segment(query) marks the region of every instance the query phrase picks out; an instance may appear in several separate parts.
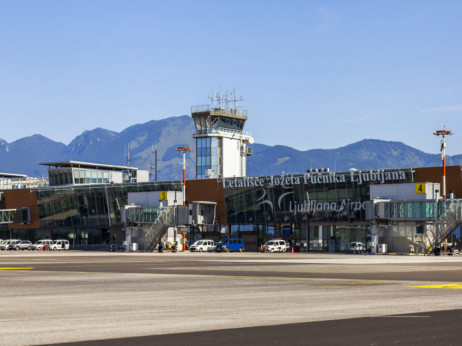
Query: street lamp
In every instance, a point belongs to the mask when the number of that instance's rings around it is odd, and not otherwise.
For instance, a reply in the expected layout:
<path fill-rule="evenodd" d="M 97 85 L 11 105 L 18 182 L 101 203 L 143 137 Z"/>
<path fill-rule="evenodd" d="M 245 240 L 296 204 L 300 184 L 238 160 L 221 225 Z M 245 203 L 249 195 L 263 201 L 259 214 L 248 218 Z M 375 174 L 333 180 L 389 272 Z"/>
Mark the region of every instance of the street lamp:
<path fill-rule="evenodd" d="M 185 187 L 185 168 L 186 164 L 185 159 L 185 153 L 188 151 L 190 151 L 190 148 L 185 146 L 186 147 L 179 147 L 175 150 L 179 151 L 183 153 L 183 161 L 179 163 L 182 165 L 183 169 L 183 180 L 182 185 L 183 201 L 183 205 L 186 205 L 185 200 L 186 202 L 186 197 L 185 192 L 186 194 Z"/>
<path fill-rule="evenodd" d="M 186 199 L 185 180 L 185 168 L 186 164 L 185 159 L 185 153 L 190 150 L 190 148 L 186 146 L 182 147 L 179 147 L 175 150 L 182 152 L 183 154 L 183 161 L 179 163 L 182 165 L 183 169 L 183 177 L 182 186 L 183 202 L 183 206 L 187 205 L 186 204 Z M 186 250 L 185 235 L 183 232 L 183 251 L 185 251 Z M 175 218 L 175 242 L 176 240 L 176 220 Z M 176 205 L 175 208 L 176 210 Z"/>
<path fill-rule="evenodd" d="M 443 199 L 446 199 L 446 171 L 445 154 L 446 144 L 445 140 L 445 136 L 453 135 L 453 133 L 449 130 L 444 130 L 446 129 L 442 130 L 438 130 L 433 134 L 437 136 L 442 136 L 441 145 L 441 150 L 442 156 L 441 156 L 443 163 L 443 184 L 442 189 L 443 195 Z"/>

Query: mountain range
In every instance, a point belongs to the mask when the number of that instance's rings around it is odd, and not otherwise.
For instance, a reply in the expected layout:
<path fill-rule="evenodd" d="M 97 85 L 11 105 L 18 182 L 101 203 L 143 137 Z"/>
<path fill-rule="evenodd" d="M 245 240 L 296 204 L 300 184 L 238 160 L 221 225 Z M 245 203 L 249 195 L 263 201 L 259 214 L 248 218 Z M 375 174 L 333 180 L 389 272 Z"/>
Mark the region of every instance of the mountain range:
<path fill-rule="evenodd" d="M 151 180 L 154 180 L 155 152 L 157 150 L 157 180 L 179 180 L 182 176 L 182 154 L 175 149 L 180 146 L 189 146 L 193 151 L 186 155 L 186 170 L 188 179 L 195 179 L 195 142 L 192 136 L 195 130 L 193 120 L 188 115 L 156 120 L 131 126 L 120 132 L 116 132 L 100 128 L 84 132 L 75 138 L 67 145 L 49 139 L 38 134 L 20 139 L 10 143 L 0 139 L 0 173 L 24 174 L 37 177 L 47 176 L 47 167 L 38 163 L 65 161 L 71 160 L 116 165 L 127 165 L 127 158 L 130 166 L 152 171 Z M 314 149 L 303 151 L 280 145 L 272 146 L 256 143 L 252 144 L 253 156 L 247 158 L 247 175 L 252 176 L 297 173 L 302 173 L 311 168 L 328 168 L 332 171 L 344 171 L 351 168 L 362 169 L 375 169 L 441 166 L 441 156 L 437 154 L 428 154 L 399 142 L 386 141 L 374 139 L 365 139 L 337 149 Z M 461 164 L 462 154 L 446 158 L 447 165 Z"/>

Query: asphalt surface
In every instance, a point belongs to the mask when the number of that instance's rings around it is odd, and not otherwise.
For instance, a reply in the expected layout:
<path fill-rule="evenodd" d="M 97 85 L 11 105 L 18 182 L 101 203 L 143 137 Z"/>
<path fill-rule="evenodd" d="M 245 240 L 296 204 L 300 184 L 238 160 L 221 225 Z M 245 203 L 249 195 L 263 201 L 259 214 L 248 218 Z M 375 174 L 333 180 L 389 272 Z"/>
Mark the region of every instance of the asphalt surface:
<path fill-rule="evenodd" d="M 462 344 L 460 327 L 462 312 L 462 257 L 408 256 L 376 256 L 325 254 L 272 254 L 168 253 L 158 254 L 136 253 L 70 252 L 0 252 L 0 288 L 2 292 L 2 304 L 0 310 L 0 345 L 21 345 L 66 343 L 92 345 L 145 344 L 180 345 L 239 344 L 387 345 L 396 344 L 417 345 Z"/>

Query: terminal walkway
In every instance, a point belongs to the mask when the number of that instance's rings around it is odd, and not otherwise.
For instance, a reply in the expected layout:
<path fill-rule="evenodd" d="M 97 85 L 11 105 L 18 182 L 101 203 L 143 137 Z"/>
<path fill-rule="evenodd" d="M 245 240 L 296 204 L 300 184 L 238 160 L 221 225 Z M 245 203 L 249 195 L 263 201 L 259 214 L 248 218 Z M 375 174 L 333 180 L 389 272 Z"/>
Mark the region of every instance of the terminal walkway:
<path fill-rule="evenodd" d="M 27 224 L 30 223 L 30 209 L 28 208 L 22 208 L 18 209 L 0 209 L 0 224 L 21 223 Z"/>

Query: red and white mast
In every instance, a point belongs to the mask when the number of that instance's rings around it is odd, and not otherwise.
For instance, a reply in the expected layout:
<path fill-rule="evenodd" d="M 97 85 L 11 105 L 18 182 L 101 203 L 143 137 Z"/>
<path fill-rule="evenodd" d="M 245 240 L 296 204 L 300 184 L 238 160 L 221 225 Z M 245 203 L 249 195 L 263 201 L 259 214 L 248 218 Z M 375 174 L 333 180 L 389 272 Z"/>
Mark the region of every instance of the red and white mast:
<path fill-rule="evenodd" d="M 439 130 L 434 133 L 434 135 L 438 136 L 442 136 L 441 145 L 441 149 L 443 165 L 443 179 L 442 181 L 443 185 L 442 187 L 443 199 L 446 199 L 446 169 L 445 154 L 446 144 L 445 140 L 445 136 L 453 135 L 453 133 L 449 130 L 444 130 Z"/>
<path fill-rule="evenodd" d="M 185 176 L 186 178 L 185 171 L 186 164 L 185 159 L 185 153 L 188 151 L 190 151 L 190 148 L 185 146 L 186 147 L 179 147 L 175 150 L 182 152 L 183 154 L 183 161 L 179 163 L 182 165 L 183 169 L 183 178 L 182 185 L 183 201 L 183 205 L 186 205 L 186 199 L 185 180 Z"/>

